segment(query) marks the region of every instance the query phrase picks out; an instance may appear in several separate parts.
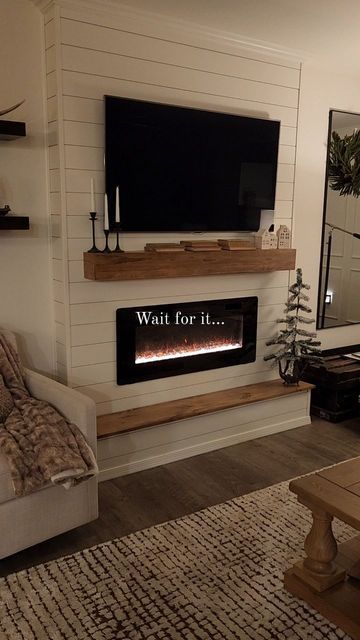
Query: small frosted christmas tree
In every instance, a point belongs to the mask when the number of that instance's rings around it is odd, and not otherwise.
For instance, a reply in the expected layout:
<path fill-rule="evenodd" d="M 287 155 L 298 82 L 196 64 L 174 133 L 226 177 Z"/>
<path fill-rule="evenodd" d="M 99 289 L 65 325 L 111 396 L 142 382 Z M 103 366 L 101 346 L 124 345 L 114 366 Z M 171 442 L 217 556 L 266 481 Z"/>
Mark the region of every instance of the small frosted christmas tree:
<path fill-rule="evenodd" d="M 285 305 L 285 318 L 276 321 L 285 324 L 286 328 L 280 330 L 280 332 L 266 343 L 267 346 L 274 345 L 279 345 L 278 351 L 265 356 L 263 360 L 274 360 L 274 364 L 278 363 L 279 367 L 279 372 L 285 384 L 293 384 L 298 383 L 307 365 L 311 363 L 321 363 L 322 361 L 320 346 L 321 342 L 315 339 L 317 334 L 300 327 L 301 324 L 310 324 L 314 322 L 314 319 L 305 317 L 302 313 L 311 313 L 311 309 L 306 303 L 310 299 L 303 291 L 310 289 L 310 285 L 303 283 L 302 276 L 302 271 L 300 268 L 296 270 L 296 282 L 289 287 L 289 298 Z"/>

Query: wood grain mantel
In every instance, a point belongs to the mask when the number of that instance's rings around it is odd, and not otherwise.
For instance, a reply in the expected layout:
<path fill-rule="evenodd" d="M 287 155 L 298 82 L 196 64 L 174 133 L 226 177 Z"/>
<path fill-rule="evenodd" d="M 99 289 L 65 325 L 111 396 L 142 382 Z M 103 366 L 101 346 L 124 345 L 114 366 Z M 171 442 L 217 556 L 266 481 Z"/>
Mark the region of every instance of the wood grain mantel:
<path fill-rule="evenodd" d="M 228 251 L 166 252 L 155 252 L 141 251 L 105 254 L 89 253 L 84 253 L 84 275 L 86 279 L 102 281 L 133 280 L 216 275 L 269 272 L 295 269 L 296 249 L 272 249 L 266 250 L 256 249 L 254 250 Z"/>

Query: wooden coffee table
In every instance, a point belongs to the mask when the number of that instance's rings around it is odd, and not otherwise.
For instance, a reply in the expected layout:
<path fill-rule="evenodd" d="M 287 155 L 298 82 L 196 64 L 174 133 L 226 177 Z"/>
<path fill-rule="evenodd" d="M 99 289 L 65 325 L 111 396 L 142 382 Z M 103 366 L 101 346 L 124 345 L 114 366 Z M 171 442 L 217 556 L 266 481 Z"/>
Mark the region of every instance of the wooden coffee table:
<path fill-rule="evenodd" d="M 317 472 L 306 477 L 294 480 L 290 484 L 290 490 L 296 494 L 300 503 L 312 510 L 313 523 L 304 545 L 306 558 L 296 564 L 285 573 L 284 582 L 285 588 L 294 595 L 301 598 L 356 640 L 360 640 L 360 579 L 354 579 L 348 574 L 360 576 L 360 536 L 356 536 L 349 541 L 338 546 L 332 531 L 332 521 L 335 516 L 355 529 L 360 531 L 360 457 Z"/>

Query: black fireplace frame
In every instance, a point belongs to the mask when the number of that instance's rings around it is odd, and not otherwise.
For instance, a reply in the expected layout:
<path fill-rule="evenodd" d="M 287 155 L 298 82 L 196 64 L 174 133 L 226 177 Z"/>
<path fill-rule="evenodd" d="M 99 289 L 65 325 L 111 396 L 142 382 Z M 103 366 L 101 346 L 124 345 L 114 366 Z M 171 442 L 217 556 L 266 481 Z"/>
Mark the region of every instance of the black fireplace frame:
<path fill-rule="evenodd" d="M 258 307 L 258 297 L 248 297 L 169 304 L 158 304 L 146 306 L 116 309 L 116 351 L 117 385 L 123 385 L 172 376 L 248 363 L 256 360 L 257 313 Z M 243 346 L 233 350 L 194 355 L 148 363 L 135 364 L 135 357 L 136 323 L 135 316 L 136 312 L 149 311 L 168 313 L 172 317 L 177 310 L 189 306 L 187 313 L 200 313 L 205 310 L 210 310 L 216 306 L 218 313 L 223 305 L 224 312 L 234 310 L 239 311 L 243 318 Z"/>

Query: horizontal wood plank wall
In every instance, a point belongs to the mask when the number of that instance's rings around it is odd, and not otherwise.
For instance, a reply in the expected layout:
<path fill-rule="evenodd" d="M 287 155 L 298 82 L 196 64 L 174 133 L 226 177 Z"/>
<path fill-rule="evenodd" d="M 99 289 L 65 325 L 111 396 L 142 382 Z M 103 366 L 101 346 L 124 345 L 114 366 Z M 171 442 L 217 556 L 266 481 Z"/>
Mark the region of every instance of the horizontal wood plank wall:
<path fill-rule="evenodd" d="M 66 301 L 66 295 L 67 285 L 66 281 L 67 263 L 65 251 L 66 243 L 64 232 L 61 190 L 61 168 L 60 155 L 63 147 L 59 144 L 59 131 L 60 117 L 58 105 L 61 98 L 61 87 L 58 82 L 59 78 L 58 43 L 60 20 L 59 12 L 55 7 L 51 7 L 44 15 L 45 57 L 47 96 L 48 150 L 49 192 L 49 205 L 51 245 L 51 268 L 52 272 L 56 354 L 56 375 L 59 380 L 66 382 L 67 378 L 67 363 L 68 359 L 67 350 L 67 340 L 66 319 L 68 315 Z"/>
<path fill-rule="evenodd" d="M 66 232 L 60 231 L 55 241 L 55 262 L 61 250 L 60 243 L 66 243 L 67 256 L 68 298 L 70 325 L 70 348 L 66 363 L 70 384 L 96 400 L 99 415 L 107 413 L 271 379 L 277 374 L 262 359 L 266 350 L 265 341 L 273 332 L 287 294 L 288 272 L 218 276 L 130 282 L 90 282 L 83 278 L 82 252 L 90 246 L 89 201 L 90 177 L 95 178 L 97 208 L 100 220 L 103 214 L 104 173 L 103 169 L 104 135 L 103 94 L 109 94 L 281 120 L 279 167 L 276 200 L 276 222 L 292 226 L 292 209 L 300 64 L 262 51 L 236 48 L 231 44 L 203 37 L 196 41 L 193 36 L 162 25 L 124 16 L 121 20 L 106 14 L 78 11 L 62 8 L 59 37 L 61 49 L 62 144 L 64 161 L 63 176 L 65 187 Z M 257 295 L 259 299 L 259 336 L 256 363 L 121 386 L 115 383 L 115 311 L 118 307 L 208 299 L 240 297 L 244 295 Z M 125 250 L 141 249 L 147 241 L 160 241 L 156 234 L 127 234 L 123 241 Z M 53 166 L 53 200 L 57 202 L 56 189 L 59 181 L 56 151 L 51 152 Z M 49 112 L 55 112 L 54 93 L 56 82 L 49 67 Z M 161 239 L 175 241 L 185 237 L 180 234 L 162 234 Z M 103 238 L 98 226 L 97 234 L 100 245 Z M 59 315 L 64 301 L 57 300 Z M 55 273 L 61 273 L 60 265 L 55 264 Z M 48 52 L 49 65 L 54 53 Z M 219 235 L 208 233 L 209 238 Z M 221 234 L 231 237 L 236 234 Z"/>

